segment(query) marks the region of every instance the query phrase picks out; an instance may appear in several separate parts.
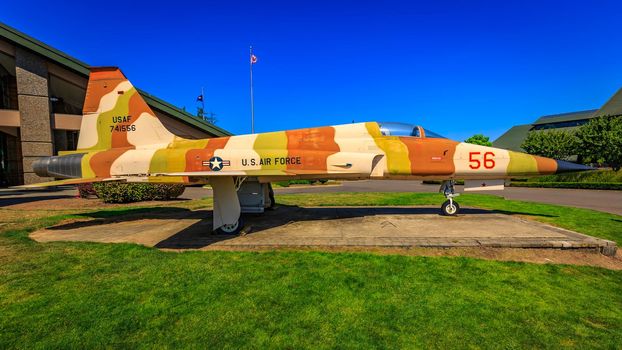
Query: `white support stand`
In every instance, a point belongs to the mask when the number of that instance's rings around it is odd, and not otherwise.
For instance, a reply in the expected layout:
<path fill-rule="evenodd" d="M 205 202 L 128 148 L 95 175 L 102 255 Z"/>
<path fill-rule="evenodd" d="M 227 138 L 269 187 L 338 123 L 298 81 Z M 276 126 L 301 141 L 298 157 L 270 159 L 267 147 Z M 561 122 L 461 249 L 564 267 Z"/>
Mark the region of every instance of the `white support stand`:
<path fill-rule="evenodd" d="M 239 222 L 241 209 L 233 177 L 225 176 L 214 176 L 209 179 L 209 182 L 213 190 L 213 229 L 216 230 L 225 225 L 233 225 Z"/>

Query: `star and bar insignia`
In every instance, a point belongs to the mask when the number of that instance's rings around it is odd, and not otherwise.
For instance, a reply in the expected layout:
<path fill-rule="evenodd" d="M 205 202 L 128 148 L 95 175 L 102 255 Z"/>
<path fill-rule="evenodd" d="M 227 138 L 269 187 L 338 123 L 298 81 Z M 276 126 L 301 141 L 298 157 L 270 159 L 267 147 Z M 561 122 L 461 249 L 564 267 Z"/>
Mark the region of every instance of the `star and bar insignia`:
<path fill-rule="evenodd" d="M 220 171 L 225 166 L 230 166 L 230 161 L 228 160 L 224 160 L 218 156 L 214 156 L 207 161 L 202 161 L 202 165 L 204 166 L 208 166 L 212 171 Z"/>

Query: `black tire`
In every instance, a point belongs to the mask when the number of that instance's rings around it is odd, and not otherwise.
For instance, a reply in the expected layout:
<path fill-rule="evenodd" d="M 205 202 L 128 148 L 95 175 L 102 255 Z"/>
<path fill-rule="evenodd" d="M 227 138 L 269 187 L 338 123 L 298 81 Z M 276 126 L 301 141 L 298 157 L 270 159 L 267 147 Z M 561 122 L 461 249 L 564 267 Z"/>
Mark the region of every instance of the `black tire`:
<path fill-rule="evenodd" d="M 222 226 L 214 231 L 214 233 L 224 235 L 235 235 L 239 234 L 243 227 L 243 221 L 240 217 L 236 223 L 237 224 L 230 225 L 226 225 Z"/>
<path fill-rule="evenodd" d="M 269 195 L 270 204 L 268 208 L 270 210 L 274 210 L 276 204 L 273 189 L 270 183 L 269 186 L 269 190 L 268 197 Z"/>
<path fill-rule="evenodd" d="M 452 203 L 448 200 L 442 204 L 441 209 L 441 214 L 445 216 L 454 216 L 458 214 L 460 209 L 460 208 L 459 204 L 455 201 L 453 201 L 453 208 L 449 205 Z"/>

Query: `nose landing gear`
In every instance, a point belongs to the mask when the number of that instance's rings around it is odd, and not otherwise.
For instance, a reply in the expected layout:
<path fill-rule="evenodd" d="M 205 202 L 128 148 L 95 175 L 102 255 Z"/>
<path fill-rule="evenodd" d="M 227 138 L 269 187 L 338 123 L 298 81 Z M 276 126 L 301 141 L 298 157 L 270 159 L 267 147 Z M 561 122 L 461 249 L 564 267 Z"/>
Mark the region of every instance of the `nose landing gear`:
<path fill-rule="evenodd" d="M 459 193 L 455 193 L 454 184 L 455 186 L 455 180 L 447 180 L 442 182 L 439 192 L 443 193 L 447 200 L 442 204 L 441 209 L 441 214 L 447 216 L 454 216 L 459 213 L 460 208 L 459 204 L 455 201 L 454 202 L 454 198 L 460 195 Z"/>

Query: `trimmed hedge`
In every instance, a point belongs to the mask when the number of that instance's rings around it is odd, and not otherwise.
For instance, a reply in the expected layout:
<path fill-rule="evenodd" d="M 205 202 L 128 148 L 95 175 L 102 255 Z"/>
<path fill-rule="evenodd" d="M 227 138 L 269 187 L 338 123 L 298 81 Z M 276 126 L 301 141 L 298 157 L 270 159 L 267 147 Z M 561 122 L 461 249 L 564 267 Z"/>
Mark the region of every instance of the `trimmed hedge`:
<path fill-rule="evenodd" d="M 558 188 L 581 189 L 617 190 L 622 190 L 622 182 L 572 182 L 536 181 L 521 179 L 513 179 L 509 184 L 510 187 L 519 187 L 542 188 Z M 440 184 L 440 181 L 426 180 L 422 184 Z M 456 181 L 456 185 L 464 185 L 464 181 Z"/>
<path fill-rule="evenodd" d="M 423 179 L 422 184 L 435 185 L 439 185 L 443 182 L 439 180 L 424 180 Z M 464 180 L 456 180 L 455 185 L 464 185 Z"/>
<path fill-rule="evenodd" d="M 316 180 L 312 180 L 297 179 L 293 180 L 289 180 L 273 182 L 272 184 L 276 186 L 277 187 L 288 187 L 291 185 L 312 185 L 316 183 L 324 184 L 328 182 L 328 180 L 324 179 Z"/>
<path fill-rule="evenodd" d="M 589 189 L 612 190 L 622 190 L 622 183 L 591 182 L 524 182 L 516 182 L 512 181 L 509 186 L 516 187 L 545 188 L 558 188 L 581 189 Z"/>
<path fill-rule="evenodd" d="M 599 170 L 582 172 L 566 173 L 551 175 L 547 175 L 528 179 L 529 182 L 578 182 L 601 183 L 622 183 L 622 171 L 617 171 L 603 169 Z"/>
<path fill-rule="evenodd" d="M 106 203 L 125 203 L 142 201 L 161 200 L 169 200 L 179 197 L 184 191 L 186 187 L 182 184 L 165 184 L 143 183 L 109 182 L 101 182 L 92 184 L 97 196 Z"/>

